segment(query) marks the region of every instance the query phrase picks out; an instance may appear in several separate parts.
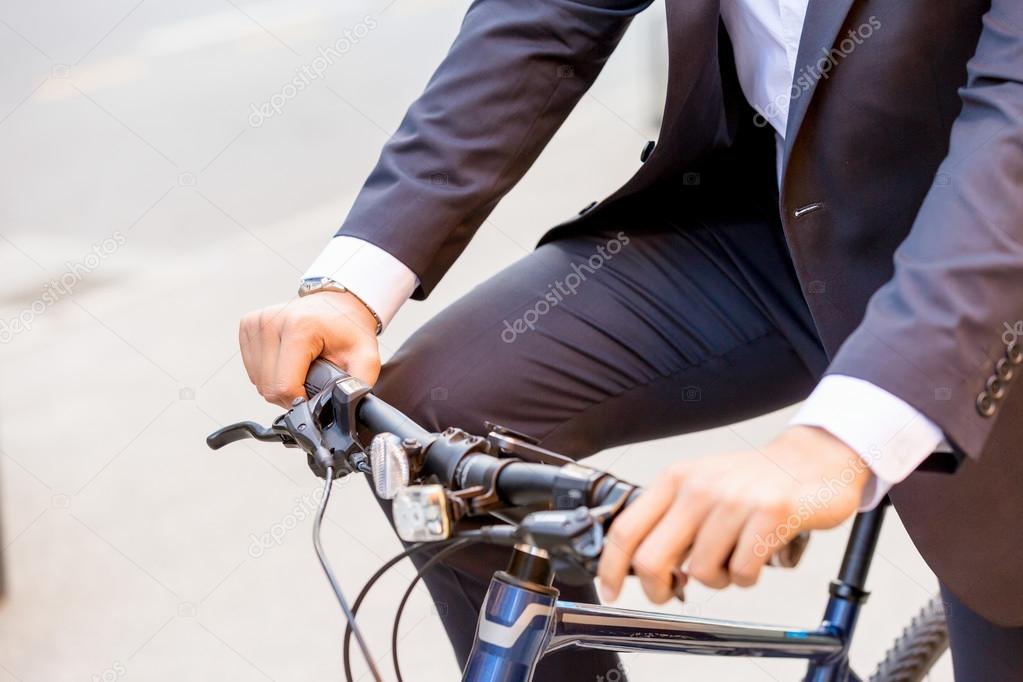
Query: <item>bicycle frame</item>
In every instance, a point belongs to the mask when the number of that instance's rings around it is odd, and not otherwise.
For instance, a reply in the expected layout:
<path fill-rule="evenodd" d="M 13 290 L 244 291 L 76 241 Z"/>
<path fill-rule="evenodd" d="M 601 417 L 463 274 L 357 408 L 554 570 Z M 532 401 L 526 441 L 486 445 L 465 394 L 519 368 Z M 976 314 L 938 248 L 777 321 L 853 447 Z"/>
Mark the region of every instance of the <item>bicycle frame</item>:
<path fill-rule="evenodd" d="M 804 682 L 860 682 L 848 664 L 848 650 L 861 605 L 868 595 L 864 586 L 888 501 L 869 512 L 857 515 L 838 577 L 830 586 L 830 596 L 821 625 L 813 630 L 635 611 L 559 600 L 545 559 L 538 555 L 513 561 L 509 569 L 494 575 L 478 623 L 476 639 L 462 678 L 463 682 L 531 682 L 536 665 L 546 653 L 570 647 L 626 652 L 644 652 L 788 658 L 809 661 Z"/>

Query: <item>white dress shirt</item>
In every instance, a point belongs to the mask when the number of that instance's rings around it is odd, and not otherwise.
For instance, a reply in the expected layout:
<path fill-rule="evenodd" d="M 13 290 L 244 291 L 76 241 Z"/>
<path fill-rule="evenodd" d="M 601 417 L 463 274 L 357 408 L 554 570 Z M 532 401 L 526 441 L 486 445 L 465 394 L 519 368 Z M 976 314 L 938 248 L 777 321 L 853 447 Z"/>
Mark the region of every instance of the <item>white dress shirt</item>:
<path fill-rule="evenodd" d="M 861 510 L 875 506 L 894 484 L 906 478 L 944 439 L 940 429 L 909 404 L 872 383 L 848 376 L 828 375 L 821 380 L 790 424 L 822 427 L 856 451 L 873 473 L 862 495 Z M 738 78 L 746 99 L 775 130 L 778 147 L 779 176 L 790 97 L 801 33 L 809 0 L 721 0 L 721 14 L 733 45 Z M 359 239 L 342 235 L 334 237 L 306 273 L 305 277 L 329 277 L 345 286 L 376 312 L 385 327 L 419 284 L 416 276 L 405 265 L 379 247 Z"/>

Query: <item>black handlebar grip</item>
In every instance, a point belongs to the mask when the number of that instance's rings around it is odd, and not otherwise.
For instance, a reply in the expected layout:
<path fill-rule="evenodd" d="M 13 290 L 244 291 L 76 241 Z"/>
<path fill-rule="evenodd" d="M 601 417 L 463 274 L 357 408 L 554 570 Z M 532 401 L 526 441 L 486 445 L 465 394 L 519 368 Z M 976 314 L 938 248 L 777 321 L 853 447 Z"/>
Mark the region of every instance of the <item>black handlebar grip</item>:
<path fill-rule="evenodd" d="M 304 384 L 308 397 L 312 397 L 321 391 L 325 387 L 334 383 L 339 379 L 346 378 L 349 376 L 346 372 L 327 360 L 321 358 L 314 361 L 311 365 Z"/>
<path fill-rule="evenodd" d="M 401 438 L 414 438 L 424 442 L 431 434 L 398 410 L 371 394 L 361 395 L 358 401 L 358 428 L 363 435 L 368 435 L 370 439 L 378 433 L 389 432 Z M 321 358 L 313 361 L 305 381 L 305 388 L 310 398 L 339 380 L 350 378 L 349 374 L 332 363 Z M 363 386 L 362 381 L 354 380 Z"/>

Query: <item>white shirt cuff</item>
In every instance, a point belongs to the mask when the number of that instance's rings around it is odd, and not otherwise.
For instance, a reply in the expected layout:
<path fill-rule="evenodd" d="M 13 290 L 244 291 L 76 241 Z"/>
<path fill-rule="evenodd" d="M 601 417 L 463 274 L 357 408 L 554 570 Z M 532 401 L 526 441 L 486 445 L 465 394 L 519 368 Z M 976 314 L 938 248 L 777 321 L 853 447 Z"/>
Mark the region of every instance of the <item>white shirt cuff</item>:
<path fill-rule="evenodd" d="M 393 256 L 377 246 L 358 238 L 341 235 L 333 238 L 304 274 L 303 279 L 327 277 L 346 287 L 376 313 L 385 329 L 400 308 L 410 297 L 420 282 L 418 278 L 406 265 Z"/>
<path fill-rule="evenodd" d="M 873 473 L 862 493 L 860 511 L 874 508 L 895 484 L 906 478 L 945 440 L 940 428 L 903 400 L 868 381 L 843 375 L 827 375 L 819 383 L 789 424 L 820 427 L 841 440 L 860 456 Z"/>

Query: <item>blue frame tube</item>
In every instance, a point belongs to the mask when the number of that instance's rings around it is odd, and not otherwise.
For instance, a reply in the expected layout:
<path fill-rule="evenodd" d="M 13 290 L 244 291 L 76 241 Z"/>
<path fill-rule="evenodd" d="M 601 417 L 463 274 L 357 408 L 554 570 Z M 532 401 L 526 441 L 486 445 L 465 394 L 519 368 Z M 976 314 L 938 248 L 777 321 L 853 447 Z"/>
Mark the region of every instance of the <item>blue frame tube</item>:
<path fill-rule="evenodd" d="M 779 626 L 741 623 L 676 615 L 650 613 L 557 600 L 557 589 L 519 580 L 504 572 L 498 572 L 492 580 L 478 624 L 476 640 L 462 678 L 463 682 L 530 682 L 537 663 L 546 653 L 570 646 L 616 651 L 792 658 L 810 660 L 815 682 L 839 682 L 849 670 L 845 660 L 846 642 L 837 629 L 809 630 Z"/>
<path fill-rule="evenodd" d="M 888 501 L 871 511 L 857 515 L 837 580 L 833 582 L 822 626 L 813 630 L 653 613 L 557 600 L 558 591 L 552 587 L 522 580 L 502 571 L 494 574 L 478 624 L 476 640 L 462 682 L 531 682 L 534 668 L 545 653 L 571 647 L 627 652 L 648 652 L 803 659 L 810 662 L 803 682 L 858 682 L 848 663 L 848 646 L 863 602 L 868 595 L 864 587 Z"/>

